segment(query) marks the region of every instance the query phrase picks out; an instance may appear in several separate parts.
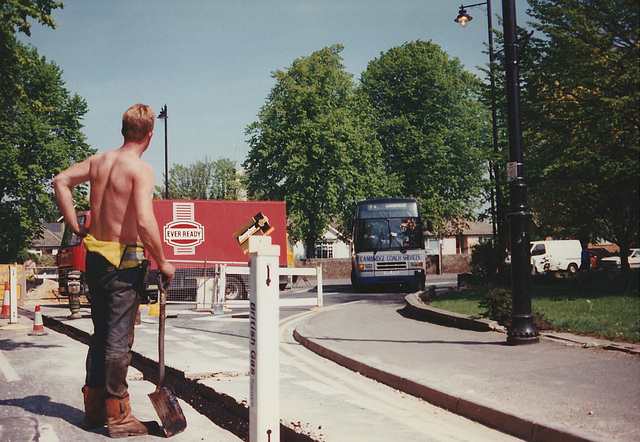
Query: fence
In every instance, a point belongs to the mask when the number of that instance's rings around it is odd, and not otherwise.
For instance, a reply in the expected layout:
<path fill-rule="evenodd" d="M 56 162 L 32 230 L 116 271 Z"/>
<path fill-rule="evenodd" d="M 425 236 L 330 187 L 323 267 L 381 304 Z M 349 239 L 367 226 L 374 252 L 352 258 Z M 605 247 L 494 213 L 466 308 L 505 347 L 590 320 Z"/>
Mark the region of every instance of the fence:
<path fill-rule="evenodd" d="M 202 305 L 216 304 L 216 290 L 220 287 L 225 287 L 224 291 L 217 294 L 219 302 L 226 300 L 249 300 L 249 274 L 250 270 L 247 263 L 234 262 L 230 263 L 180 260 L 170 262 L 176 267 L 176 273 L 167 292 L 167 302 L 174 303 L 196 303 L 199 307 L 208 308 Z M 289 276 L 317 276 L 318 306 L 322 306 L 322 267 L 315 268 L 280 268 L 279 273 L 282 277 L 279 282 L 282 291 L 290 280 Z"/>

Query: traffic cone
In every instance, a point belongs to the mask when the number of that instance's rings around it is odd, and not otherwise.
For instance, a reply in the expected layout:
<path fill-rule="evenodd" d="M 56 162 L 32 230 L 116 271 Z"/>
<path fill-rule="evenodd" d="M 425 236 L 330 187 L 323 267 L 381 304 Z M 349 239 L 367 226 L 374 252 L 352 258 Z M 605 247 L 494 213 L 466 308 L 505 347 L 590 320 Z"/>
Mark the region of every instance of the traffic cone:
<path fill-rule="evenodd" d="M 40 306 L 36 304 L 35 311 L 35 316 L 33 330 L 27 334 L 33 336 L 42 336 L 48 334 L 44 329 L 41 311 Z"/>
<path fill-rule="evenodd" d="M 1 319 L 9 319 L 11 314 L 10 307 L 10 298 L 11 300 L 9 283 L 5 281 L 4 288 L 4 298 L 3 302 L 2 309 L 0 316 Z"/>

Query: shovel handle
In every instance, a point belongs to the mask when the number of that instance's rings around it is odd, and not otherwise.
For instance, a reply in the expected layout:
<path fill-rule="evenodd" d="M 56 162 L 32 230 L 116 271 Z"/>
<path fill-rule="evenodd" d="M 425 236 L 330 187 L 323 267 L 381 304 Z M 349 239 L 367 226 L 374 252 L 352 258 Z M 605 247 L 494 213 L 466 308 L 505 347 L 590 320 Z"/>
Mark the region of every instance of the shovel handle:
<path fill-rule="evenodd" d="M 158 377 L 157 390 L 159 390 L 164 380 L 165 370 L 164 351 L 165 331 L 166 309 L 166 290 L 168 286 L 165 282 L 164 275 L 159 272 L 157 279 L 159 308 L 159 323 L 158 346 L 158 361 L 159 365 L 158 372 Z"/>

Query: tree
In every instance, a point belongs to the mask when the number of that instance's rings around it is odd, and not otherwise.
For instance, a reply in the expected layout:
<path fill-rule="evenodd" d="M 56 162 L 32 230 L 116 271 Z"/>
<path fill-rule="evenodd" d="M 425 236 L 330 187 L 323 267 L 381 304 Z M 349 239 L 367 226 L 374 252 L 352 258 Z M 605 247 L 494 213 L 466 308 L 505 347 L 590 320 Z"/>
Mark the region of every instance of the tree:
<path fill-rule="evenodd" d="M 39 55 L 36 50 L 19 43 L 13 34 L 17 29 L 28 34 L 29 25 L 26 20 L 31 17 L 43 23 L 52 25 L 49 15 L 51 9 L 59 4 L 43 0 L 31 2 L 21 1 L 5 2 L 0 14 L 0 50 L 3 54 L 0 70 L 0 78 L 3 88 L 0 94 L 0 223 L 0 262 L 10 262 L 17 259 L 20 252 L 41 235 L 40 222 L 54 220 L 58 212 L 51 187 L 51 180 L 57 173 L 74 163 L 85 159 L 94 152 L 86 145 L 82 129 L 81 119 L 86 114 L 87 106 L 83 99 L 65 89 L 60 68 Z M 80 204 L 86 195 L 86 189 L 81 188 L 76 191 L 77 200 Z"/>
<path fill-rule="evenodd" d="M 206 159 L 187 166 L 179 164 L 173 165 L 169 172 L 169 199 L 187 199 L 206 200 L 210 199 L 223 200 L 237 200 L 244 193 L 244 178 L 237 173 L 235 161 L 225 158 L 214 161 Z M 154 198 L 164 198 L 165 187 L 156 186 Z"/>
<path fill-rule="evenodd" d="M 538 57 L 530 73 L 525 78 L 525 126 L 529 129 L 527 154 L 532 170 L 529 182 L 532 208 L 542 228 L 558 236 L 572 237 L 587 242 L 603 237 L 619 245 L 624 267 L 628 266 L 627 257 L 629 248 L 638 243 L 639 125 L 640 70 L 638 61 L 640 53 L 638 19 L 639 3 L 633 0 L 530 0 L 530 15 L 538 21 L 531 25 L 545 36 L 531 41 Z"/>
<path fill-rule="evenodd" d="M 42 24 L 55 29 L 55 24 L 50 16 L 53 9 L 62 8 L 64 4 L 48 0 L 3 0 L 0 6 L 0 91 L 0 109 L 12 106 L 14 102 L 20 95 L 24 95 L 20 82 L 16 80 L 22 68 L 29 61 L 24 58 L 20 47 L 16 45 L 15 34 L 20 33 L 30 36 L 31 25 L 27 19 L 31 18 Z"/>
<path fill-rule="evenodd" d="M 362 75 L 359 90 L 371 108 L 378 137 L 383 147 L 388 169 L 398 174 L 401 182 L 401 195 L 419 199 L 423 214 L 442 227 L 445 220 L 472 216 L 482 193 L 491 139 L 489 114 L 480 102 L 480 80 L 464 70 L 458 59 L 452 60 L 433 42 L 415 41 L 391 49 L 370 63 Z"/>
<path fill-rule="evenodd" d="M 250 150 L 244 166 L 247 170 L 249 192 L 253 197 L 286 201 L 292 240 L 303 239 L 307 247 L 307 255 L 312 257 L 315 249 L 314 244 L 330 223 L 338 222 L 344 233 L 348 219 L 358 200 L 391 192 L 396 187 L 394 174 L 387 174 L 384 169 L 381 148 L 367 119 L 367 115 L 355 95 L 355 87 L 350 74 L 345 71 L 340 54 L 344 46 L 334 45 L 315 52 L 310 56 L 296 59 L 286 71 L 277 71 L 272 75 L 276 82 L 258 116 L 259 120 L 249 125 L 245 131 L 249 137 Z"/>
<path fill-rule="evenodd" d="M 241 195 L 245 193 L 245 181 L 244 177 L 238 173 L 236 162 L 227 158 L 222 158 L 215 162 L 215 166 L 213 170 L 213 179 L 210 188 L 210 198 L 220 200 L 237 200 Z"/>

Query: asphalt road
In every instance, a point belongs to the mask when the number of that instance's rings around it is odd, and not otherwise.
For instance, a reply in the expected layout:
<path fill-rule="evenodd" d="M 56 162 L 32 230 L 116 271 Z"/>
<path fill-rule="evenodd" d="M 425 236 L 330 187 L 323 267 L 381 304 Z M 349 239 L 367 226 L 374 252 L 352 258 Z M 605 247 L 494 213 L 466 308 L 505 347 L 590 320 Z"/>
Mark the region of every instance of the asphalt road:
<path fill-rule="evenodd" d="M 306 349 L 293 340 L 292 332 L 297 323 L 310 316 L 317 300 L 315 287 L 299 285 L 281 295 L 280 339 L 281 421 L 287 427 L 318 441 L 433 441 L 456 440 L 479 441 L 507 441 L 513 438 L 388 387 L 328 361 Z M 31 337 L 24 331 L 3 331 L 0 336 L 0 388 L 0 441 L 35 440 L 45 442 L 68 440 L 89 441 L 107 438 L 106 428 L 88 432 L 79 427 L 83 414 L 80 390 L 84 376 L 85 345 L 52 330 L 45 336 Z M 239 403 L 248 402 L 248 340 L 249 332 L 248 301 L 229 303 L 230 310 L 221 315 L 193 311 L 193 305 L 170 304 L 168 311 L 166 363 L 202 385 Z M 194 410 L 188 403 L 180 401 L 189 423 L 186 432 L 171 438 L 176 441 L 199 440 L 232 441 L 246 437 L 245 429 L 223 422 L 214 411 L 208 419 Z M 405 293 L 393 291 L 369 293 L 356 293 L 345 280 L 325 285 L 323 304 L 328 306 L 373 298 L 382 302 L 404 298 Z M 158 420 L 147 397 L 155 386 L 132 368 L 129 382 L 134 414 L 142 420 Z M 157 350 L 157 318 L 143 315 L 142 322 L 136 329 L 135 352 L 153 360 Z M 47 314 L 64 319 L 69 312 L 62 308 L 49 308 Z M 91 327 L 85 310 L 82 320 L 70 321 L 73 327 Z M 158 436 L 146 436 L 135 440 L 154 440 Z M 30 320 L 20 317 L 28 329 L 31 324 Z"/>

